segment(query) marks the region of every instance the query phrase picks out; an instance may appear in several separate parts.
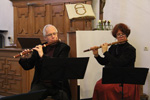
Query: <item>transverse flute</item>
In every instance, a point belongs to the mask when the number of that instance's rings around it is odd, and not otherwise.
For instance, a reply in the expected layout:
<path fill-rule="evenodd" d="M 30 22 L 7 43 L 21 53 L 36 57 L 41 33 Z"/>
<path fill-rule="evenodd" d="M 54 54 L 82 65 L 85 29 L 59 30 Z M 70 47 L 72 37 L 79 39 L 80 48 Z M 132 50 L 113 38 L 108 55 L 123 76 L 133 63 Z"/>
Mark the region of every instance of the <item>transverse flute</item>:
<path fill-rule="evenodd" d="M 116 44 L 122 43 L 128 41 L 126 40 L 122 40 L 124 41 L 120 41 L 109 43 L 108 46 L 110 46 Z M 91 49 L 86 49 L 88 50 L 84 50 L 83 52 L 87 52 L 93 50 Z M 100 45 L 97 49 L 102 48 Z"/>
<path fill-rule="evenodd" d="M 16 58 L 29 53 L 33 52 L 33 48 L 28 51 L 25 51 L 21 53 L 14 56 L 12 57 L 15 58 Z M 42 47 L 45 47 L 49 45 L 53 45 L 60 41 L 61 40 L 57 40 L 46 44 L 43 44 Z"/>

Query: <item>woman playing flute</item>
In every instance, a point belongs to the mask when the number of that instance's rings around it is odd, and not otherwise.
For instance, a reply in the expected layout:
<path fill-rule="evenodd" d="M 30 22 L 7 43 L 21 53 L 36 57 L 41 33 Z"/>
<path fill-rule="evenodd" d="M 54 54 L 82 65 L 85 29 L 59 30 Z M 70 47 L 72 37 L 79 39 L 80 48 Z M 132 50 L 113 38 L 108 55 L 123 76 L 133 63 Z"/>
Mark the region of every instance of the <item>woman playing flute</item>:
<path fill-rule="evenodd" d="M 108 50 L 108 45 L 109 44 L 105 43 L 101 45 L 102 49 L 102 54 L 103 52 L 104 57 L 101 57 L 98 52 L 97 46 L 95 46 L 90 48 L 93 52 L 95 58 L 98 62 L 99 64 L 103 65 L 107 68 L 113 68 L 122 67 L 122 68 L 126 67 L 130 68 L 128 67 L 134 68 L 134 65 L 136 57 L 136 49 L 130 44 L 127 41 L 116 45 L 112 45 Z M 121 100 L 122 96 L 122 86 L 121 88 L 120 84 L 102 84 L 102 79 L 101 79 L 96 83 L 93 95 L 93 100 Z M 130 30 L 127 25 L 123 24 L 124 23 L 120 23 L 116 25 L 112 31 L 112 35 L 119 41 L 127 40 L 127 39 L 130 34 Z M 124 100 L 140 100 L 139 87 L 138 85 L 128 84 L 124 84 Z"/>

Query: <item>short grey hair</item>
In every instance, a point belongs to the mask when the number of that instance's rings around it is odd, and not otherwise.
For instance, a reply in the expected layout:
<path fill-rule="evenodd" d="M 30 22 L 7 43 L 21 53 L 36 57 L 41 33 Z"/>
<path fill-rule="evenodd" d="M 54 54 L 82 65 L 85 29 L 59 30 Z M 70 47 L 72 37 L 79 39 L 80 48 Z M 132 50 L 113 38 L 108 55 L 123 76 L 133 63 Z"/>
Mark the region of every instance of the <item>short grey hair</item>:
<path fill-rule="evenodd" d="M 54 27 L 57 33 L 58 31 L 54 25 L 48 24 L 44 26 L 43 31 L 43 36 L 47 35 L 46 34 L 46 28 L 49 27 Z"/>

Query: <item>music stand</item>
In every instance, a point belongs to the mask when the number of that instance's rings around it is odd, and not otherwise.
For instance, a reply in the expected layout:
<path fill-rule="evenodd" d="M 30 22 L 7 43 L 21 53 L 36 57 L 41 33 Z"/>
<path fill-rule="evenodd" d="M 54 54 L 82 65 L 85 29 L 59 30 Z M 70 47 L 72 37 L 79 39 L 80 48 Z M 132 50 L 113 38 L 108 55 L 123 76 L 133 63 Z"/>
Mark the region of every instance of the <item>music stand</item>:
<path fill-rule="evenodd" d="M 41 99 L 43 95 L 46 91 L 46 89 L 42 90 L 40 90 L 27 93 L 24 93 L 11 96 L 8 96 L 0 98 L 0 100 L 41 100 Z"/>
<path fill-rule="evenodd" d="M 81 58 L 43 58 L 42 64 L 41 75 L 41 79 L 44 80 L 57 80 L 62 81 L 60 80 L 76 79 L 83 79 L 84 77 L 87 66 L 89 59 L 89 57 L 83 57 Z M 63 89 L 63 81 L 61 84 L 61 88 Z"/>
<path fill-rule="evenodd" d="M 19 38 L 17 38 L 20 44 L 22 49 L 30 49 L 36 46 L 37 45 L 41 44 L 41 42 L 40 38 L 27 38 L 23 37 L 25 38 L 21 37 Z"/>
<path fill-rule="evenodd" d="M 123 100 L 123 94 L 124 96 L 123 91 L 123 85 L 124 83 L 129 84 L 137 84 L 144 85 L 145 83 L 145 82 L 147 75 L 149 69 L 147 68 L 103 68 L 102 80 L 102 84 L 112 84 L 121 83 L 122 89 L 122 100 Z"/>
<path fill-rule="evenodd" d="M 44 57 L 42 63 L 41 75 L 41 79 L 44 80 L 58 80 L 73 79 L 83 79 L 89 59 L 89 57 L 82 57 L 80 58 L 45 58 L 44 60 Z M 50 77 L 47 77 L 48 76 Z"/>

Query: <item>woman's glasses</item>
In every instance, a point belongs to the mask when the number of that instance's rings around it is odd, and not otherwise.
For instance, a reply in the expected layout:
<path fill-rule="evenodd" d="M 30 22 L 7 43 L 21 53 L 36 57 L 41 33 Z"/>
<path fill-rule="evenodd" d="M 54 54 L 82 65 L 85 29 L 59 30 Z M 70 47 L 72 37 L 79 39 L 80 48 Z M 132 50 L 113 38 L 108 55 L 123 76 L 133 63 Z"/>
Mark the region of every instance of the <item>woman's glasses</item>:
<path fill-rule="evenodd" d="M 127 35 L 123 33 L 119 33 L 115 35 L 118 37 L 123 37 Z"/>

